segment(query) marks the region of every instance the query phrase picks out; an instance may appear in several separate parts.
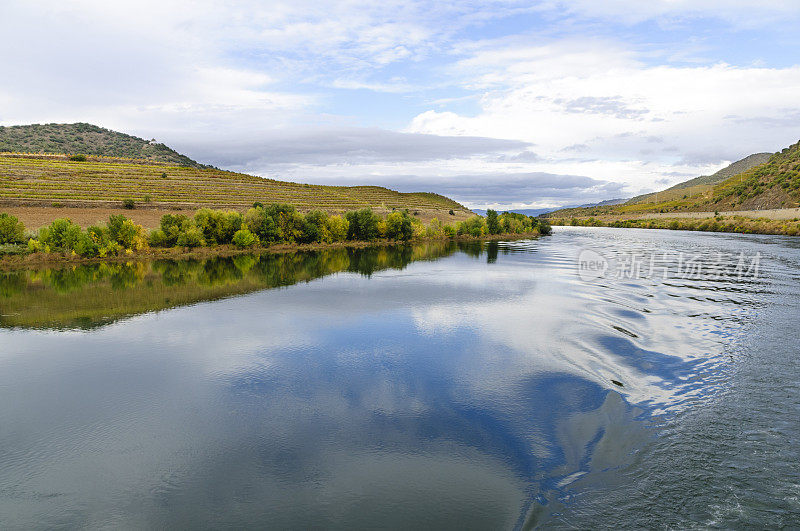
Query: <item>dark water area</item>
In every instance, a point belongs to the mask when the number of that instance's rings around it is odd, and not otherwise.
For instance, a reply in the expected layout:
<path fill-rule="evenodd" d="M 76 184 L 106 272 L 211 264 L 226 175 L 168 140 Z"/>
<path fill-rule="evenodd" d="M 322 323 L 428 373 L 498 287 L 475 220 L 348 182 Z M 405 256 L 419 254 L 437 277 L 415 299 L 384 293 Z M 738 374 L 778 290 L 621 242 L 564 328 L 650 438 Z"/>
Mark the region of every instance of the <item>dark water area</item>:
<path fill-rule="evenodd" d="M 61 528 L 215 528 L 334 529 L 731 528 L 800 526 L 800 346 L 796 325 L 800 312 L 800 240 L 776 236 L 707 234 L 647 230 L 557 227 L 552 236 L 538 240 L 457 245 L 452 243 L 196 261 L 116 264 L 0 274 L 0 526 L 4 529 Z"/>

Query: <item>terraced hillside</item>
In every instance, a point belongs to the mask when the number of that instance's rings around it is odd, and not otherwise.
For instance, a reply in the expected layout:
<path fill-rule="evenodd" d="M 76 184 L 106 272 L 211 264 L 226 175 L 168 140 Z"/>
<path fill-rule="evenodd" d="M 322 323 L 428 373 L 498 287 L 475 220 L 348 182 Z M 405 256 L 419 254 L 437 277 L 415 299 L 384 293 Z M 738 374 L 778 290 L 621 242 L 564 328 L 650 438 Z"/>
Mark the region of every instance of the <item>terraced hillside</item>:
<path fill-rule="evenodd" d="M 195 209 L 206 206 L 244 210 L 256 202 L 266 203 L 279 202 L 291 203 L 301 211 L 318 209 L 336 213 L 370 206 L 379 211 L 407 208 L 422 218 L 464 219 L 473 214 L 460 204 L 441 195 L 430 193 L 402 193 L 376 186 L 339 187 L 284 182 L 210 168 L 202 169 L 142 161 L 119 161 L 90 158 L 86 161 L 71 161 L 67 156 L 0 154 L 0 205 L 11 206 L 106 208 L 121 207 L 126 200 L 133 201 L 135 209 Z"/>
<path fill-rule="evenodd" d="M 0 127 L 0 152 L 79 154 L 118 158 L 140 159 L 158 162 L 163 162 L 199 168 L 206 167 L 187 157 L 161 143 L 110 130 L 86 123 L 73 124 L 41 124 Z"/>

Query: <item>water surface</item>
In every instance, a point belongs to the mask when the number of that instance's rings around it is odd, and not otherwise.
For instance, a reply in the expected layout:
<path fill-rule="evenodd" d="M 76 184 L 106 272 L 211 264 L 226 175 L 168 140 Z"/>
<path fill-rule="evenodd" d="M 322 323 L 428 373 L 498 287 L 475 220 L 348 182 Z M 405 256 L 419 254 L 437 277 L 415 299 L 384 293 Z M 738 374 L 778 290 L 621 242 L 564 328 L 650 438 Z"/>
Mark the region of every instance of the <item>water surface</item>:
<path fill-rule="evenodd" d="M 98 527 L 427 528 L 458 529 L 629 527 L 800 526 L 798 343 L 795 324 L 800 308 L 800 252 L 793 238 L 614 229 L 558 228 L 551 238 L 471 245 L 444 244 L 185 262 L 134 263 L 3 274 L 0 282 L 0 524 L 4 528 Z M 581 278 L 577 258 L 587 248 L 620 265 L 630 256 L 653 257 L 659 273 Z M 737 278 L 718 274 L 721 269 L 733 271 L 740 255 L 760 255 L 759 273 Z M 704 266 L 685 275 L 685 256 Z"/>

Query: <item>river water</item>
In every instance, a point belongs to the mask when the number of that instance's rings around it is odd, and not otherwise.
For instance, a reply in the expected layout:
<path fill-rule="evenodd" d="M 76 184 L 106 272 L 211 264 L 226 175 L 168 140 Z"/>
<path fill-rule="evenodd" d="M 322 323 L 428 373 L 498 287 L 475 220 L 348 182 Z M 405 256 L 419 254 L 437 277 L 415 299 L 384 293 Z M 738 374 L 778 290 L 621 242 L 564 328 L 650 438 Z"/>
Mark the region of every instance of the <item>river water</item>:
<path fill-rule="evenodd" d="M 533 241 L 427 245 L 181 262 L 110 264 L 0 274 L 0 526 L 4 528 L 196 528 L 353 529 L 708 528 L 800 526 L 800 338 L 800 239 L 772 236 L 708 234 L 650 230 L 556 227 L 552 236 Z"/>

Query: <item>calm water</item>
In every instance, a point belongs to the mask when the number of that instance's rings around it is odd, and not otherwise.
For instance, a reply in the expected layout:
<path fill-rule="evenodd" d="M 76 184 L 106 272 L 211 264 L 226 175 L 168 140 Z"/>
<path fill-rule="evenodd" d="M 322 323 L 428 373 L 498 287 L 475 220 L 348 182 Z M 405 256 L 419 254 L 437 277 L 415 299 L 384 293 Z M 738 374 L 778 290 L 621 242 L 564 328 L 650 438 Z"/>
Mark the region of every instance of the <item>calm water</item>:
<path fill-rule="evenodd" d="M 0 518 L 1 528 L 223 528 L 227 527 L 445 529 L 637 527 L 676 528 L 800 526 L 800 339 L 800 239 L 615 229 L 558 228 L 553 236 L 539 240 L 459 246 L 455 244 L 182 262 L 98 266 L 0 275 Z M 611 266 L 604 276 L 579 275 L 579 255 L 588 248 Z"/>

